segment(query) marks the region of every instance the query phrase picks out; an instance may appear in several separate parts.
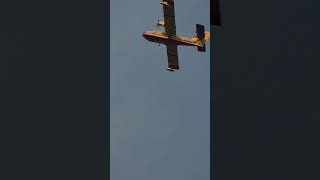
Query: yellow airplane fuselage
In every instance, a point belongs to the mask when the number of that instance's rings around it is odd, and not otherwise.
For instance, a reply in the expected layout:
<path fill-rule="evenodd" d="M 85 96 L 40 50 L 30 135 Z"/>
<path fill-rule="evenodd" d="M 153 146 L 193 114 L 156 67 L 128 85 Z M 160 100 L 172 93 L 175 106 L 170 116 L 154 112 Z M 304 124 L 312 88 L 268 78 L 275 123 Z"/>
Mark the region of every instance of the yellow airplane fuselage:
<path fill-rule="evenodd" d="M 189 46 L 194 46 L 203 47 L 204 45 L 204 39 L 201 39 L 201 40 L 197 37 L 192 37 L 190 38 L 177 35 L 174 35 L 169 37 L 165 32 L 157 31 L 147 31 L 143 33 L 143 37 L 149 41 L 161 44 L 166 44 L 164 45 L 171 44 Z"/>

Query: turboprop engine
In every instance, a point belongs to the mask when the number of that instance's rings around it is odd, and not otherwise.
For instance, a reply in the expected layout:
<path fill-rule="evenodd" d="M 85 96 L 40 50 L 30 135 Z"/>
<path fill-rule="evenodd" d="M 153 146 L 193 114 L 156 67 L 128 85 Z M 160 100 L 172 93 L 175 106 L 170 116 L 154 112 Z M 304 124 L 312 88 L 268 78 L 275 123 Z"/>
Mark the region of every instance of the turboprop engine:
<path fill-rule="evenodd" d="M 165 23 L 166 22 L 162 21 L 158 20 L 157 23 L 158 28 L 159 26 L 164 27 Z"/>

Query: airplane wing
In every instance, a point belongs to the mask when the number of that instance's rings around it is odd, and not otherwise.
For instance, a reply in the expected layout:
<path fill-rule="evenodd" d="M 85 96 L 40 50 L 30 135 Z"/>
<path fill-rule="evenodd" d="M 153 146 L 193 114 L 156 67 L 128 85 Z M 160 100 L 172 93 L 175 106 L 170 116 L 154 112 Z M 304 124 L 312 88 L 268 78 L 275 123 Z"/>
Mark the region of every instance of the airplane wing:
<path fill-rule="evenodd" d="M 161 4 L 163 5 L 164 17 L 164 23 L 165 31 L 168 36 L 176 35 L 175 15 L 174 6 L 174 1 L 172 0 L 161 0 Z"/>
<path fill-rule="evenodd" d="M 170 70 L 174 70 L 174 69 L 178 70 L 179 69 L 178 54 L 177 49 L 177 45 L 170 44 L 166 45 L 167 47 L 168 64 L 168 65 L 167 69 Z"/>

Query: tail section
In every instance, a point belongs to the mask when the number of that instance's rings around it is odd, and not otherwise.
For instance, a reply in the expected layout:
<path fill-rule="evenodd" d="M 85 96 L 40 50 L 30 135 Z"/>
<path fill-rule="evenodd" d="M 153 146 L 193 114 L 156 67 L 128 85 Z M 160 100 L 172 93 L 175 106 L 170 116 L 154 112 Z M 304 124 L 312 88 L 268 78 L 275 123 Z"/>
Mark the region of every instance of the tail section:
<path fill-rule="evenodd" d="M 205 52 L 206 50 L 205 41 L 207 41 L 210 37 L 210 32 L 205 32 L 205 27 L 203 25 L 197 24 L 196 25 L 196 29 L 197 39 L 198 37 L 200 42 L 198 47 L 197 48 L 199 52 Z"/>
<path fill-rule="evenodd" d="M 197 24 L 196 25 L 196 32 L 197 36 L 199 39 L 203 39 L 205 36 L 205 27 L 203 25 Z"/>
<path fill-rule="evenodd" d="M 201 46 L 197 46 L 197 50 L 200 52 L 206 52 L 206 47 L 204 43 L 202 47 Z"/>

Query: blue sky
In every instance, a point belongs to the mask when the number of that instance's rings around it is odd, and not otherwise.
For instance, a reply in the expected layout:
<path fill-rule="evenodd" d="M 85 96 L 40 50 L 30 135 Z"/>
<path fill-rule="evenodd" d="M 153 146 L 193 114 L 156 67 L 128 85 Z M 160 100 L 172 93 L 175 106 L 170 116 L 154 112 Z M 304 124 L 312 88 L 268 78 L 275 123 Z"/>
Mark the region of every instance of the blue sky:
<path fill-rule="evenodd" d="M 210 112 L 210 71 L 209 52 L 201 53 L 194 47 L 178 46 L 180 70 L 173 73 L 166 71 L 167 59 L 165 46 L 146 41 L 142 36 L 143 32 L 154 28 L 157 20 L 163 20 L 163 11 L 159 0 L 142 0 L 138 1 L 126 0 L 111 0 L 111 22 L 110 26 L 111 30 L 110 52 L 111 66 L 110 71 L 111 75 L 111 110 L 111 140 L 111 180 L 195 180 L 209 180 L 210 134 L 209 124 Z M 195 23 L 204 24 L 209 31 L 209 0 L 175 0 L 177 34 L 189 36 L 195 35 Z M 208 41 L 207 50 L 211 49 Z"/>

